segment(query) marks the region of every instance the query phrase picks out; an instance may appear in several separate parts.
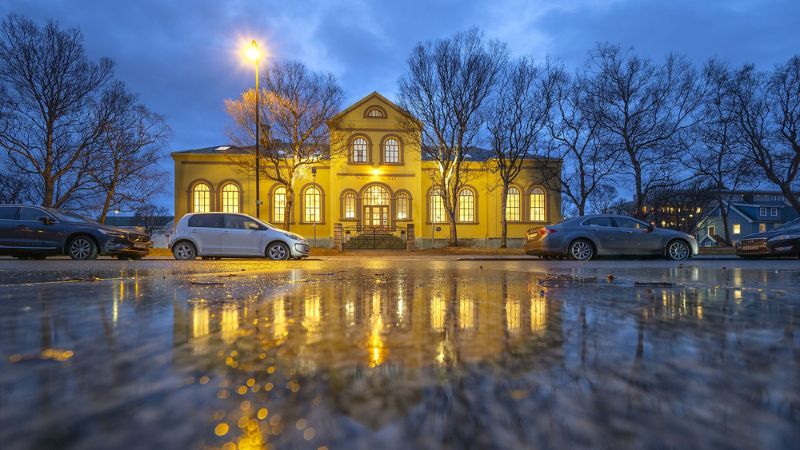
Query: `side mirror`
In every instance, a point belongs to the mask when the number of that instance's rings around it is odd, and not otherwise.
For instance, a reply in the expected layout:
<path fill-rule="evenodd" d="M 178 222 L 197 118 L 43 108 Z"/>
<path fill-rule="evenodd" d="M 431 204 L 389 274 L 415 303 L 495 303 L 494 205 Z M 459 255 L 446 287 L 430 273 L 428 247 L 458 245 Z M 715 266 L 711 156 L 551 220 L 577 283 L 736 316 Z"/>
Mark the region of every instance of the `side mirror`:
<path fill-rule="evenodd" d="M 47 216 L 40 216 L 38 220 L 44 224 L 47 225 L 53 224 L 54 223 L 53 219 Z"/>
<path fill-rule="evenodd" d="M 651 222 L 649 225 L 648 223 L 647 230 L 649 232 L 653 232 L 655 228 L 655 227 Z"/>
<path fill-rule="evenodd" d="M 247 228 L 251 230 L 259 230 L 262 228 L 256 223 L 252 222 L 248 222 L 247 224 Z"/>

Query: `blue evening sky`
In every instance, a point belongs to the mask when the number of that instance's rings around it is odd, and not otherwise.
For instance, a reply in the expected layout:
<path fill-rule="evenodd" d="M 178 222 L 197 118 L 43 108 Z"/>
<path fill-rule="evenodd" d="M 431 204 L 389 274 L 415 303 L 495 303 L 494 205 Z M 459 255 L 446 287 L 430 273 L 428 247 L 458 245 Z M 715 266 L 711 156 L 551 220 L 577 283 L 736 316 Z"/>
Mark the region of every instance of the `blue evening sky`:
<path fill-rule="evenodd" d="M 405 68 L 405 61 L 413 45 L 420 41 L 445 37 L 477 25 L 487 36 L 507 42 L 513 54 L 555 58 L 569 67 L 578 67 L 598 40 L 635 48 L 640 54 L 659 59 L 669 51 L 681 52 L 700 65 L 713 55 L 735 64 L 752 63 L 767 69 L 800 51 L 800 1 L 796 0 L 501 0 L 489 1 L 417 0 L 395 1 L 179 0 L 2 0 L 0 14 L 20 13 L 40 23 L 53 18 L 65 27 L 79 27 L 84 34 L 86 47 L 91 57 L 108 56 L 116 62 L 116 76 L 137 92 L 148 107 L 166 116 L 174 135 L 165 152 L 225 143 L 228 120 L 222 103 L 253 84 L 252 68 L 241 61 L 240 46 L 255 37 L 274 59 L 299 59 L 314 69 L 334 72 L 345 90 L 345 106 L 374 90 L 396 100 L 397 80 Z M 160 202 L 171 207 L 171 191 Z M 171 160 L 166 156 L 163 165 L 171 169 Z"/>

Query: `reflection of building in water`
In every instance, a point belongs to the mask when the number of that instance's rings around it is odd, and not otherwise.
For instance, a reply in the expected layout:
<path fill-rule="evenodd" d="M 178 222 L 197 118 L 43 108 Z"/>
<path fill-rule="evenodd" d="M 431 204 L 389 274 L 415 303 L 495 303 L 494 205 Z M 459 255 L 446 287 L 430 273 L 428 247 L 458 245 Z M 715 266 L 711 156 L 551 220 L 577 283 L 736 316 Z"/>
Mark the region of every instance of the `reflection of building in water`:
<path fill-rule="evenodd" d="M 332 282 L 314 280 L 295 284 L 291 291 L 271 298 L 254 298 L 217 304 L 201 300 L 189 299 L 187 339 L 213 339 L 216 332 L 223 343 L 230 344 L 238 337 L 255 335 L 266 351 L 280 345 L 282 355 L 294 355 L 295 360 L 285 360 L 286 364 L 302 364 L 304 368 L 360 365 L 371 367 L 395 366 L 418 367 L 437 364 L 447 365 L 498 357 L 512 347 L 534 340 L 546 345 L 561 345 L 560 303 L 550 299 L 547 291 L 538 287 L 535 277 L 524 273 L 478 276 L 456 272 L 427 273 L 422 278 L 419 272 L 410 271 L 396 276 L 379 277 L 373 274 Z M 176 331 L 183 319 L 175 308 Z"/>

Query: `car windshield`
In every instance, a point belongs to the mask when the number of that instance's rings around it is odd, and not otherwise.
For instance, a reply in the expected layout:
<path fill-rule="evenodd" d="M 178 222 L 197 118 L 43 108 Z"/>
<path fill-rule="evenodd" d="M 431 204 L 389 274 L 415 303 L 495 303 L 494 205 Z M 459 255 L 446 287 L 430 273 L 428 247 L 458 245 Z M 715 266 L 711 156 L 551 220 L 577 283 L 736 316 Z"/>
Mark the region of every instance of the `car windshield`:
<path fill-rule="evenodd" d="M 787 222 L 776 228 L 777 229 L 784 229 L 800 227 L 800 217 L 797 218 L 791 221 Z"/>
<path fill-rule="evenodd" d="M 45 210 L 52 215 L 57 219 L 62 222 L 73 223 L 98 223 L 95 221 L 76 214 L 64 211 L 49 208 Z"/>

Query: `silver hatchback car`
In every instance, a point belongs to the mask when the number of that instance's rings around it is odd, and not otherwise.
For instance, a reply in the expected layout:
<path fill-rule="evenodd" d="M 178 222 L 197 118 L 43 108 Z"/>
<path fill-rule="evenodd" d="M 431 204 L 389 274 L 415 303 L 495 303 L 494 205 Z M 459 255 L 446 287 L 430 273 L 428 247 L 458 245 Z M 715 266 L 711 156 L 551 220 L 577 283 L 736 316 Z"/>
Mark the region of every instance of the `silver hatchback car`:
<path fill-rule="evenodd" d="M 566 256 L 574 260 L 588 260 L 595 256 L 661 256 L 674 260 L 685 260 L 698 253 L 698 245 L 696 239 L 688 234 L 669 229 L 657 228 L 647 223 L 631 217 L 616 215 L 594 215 L 569 219 L 558 224 L 528 231 L 525 247 L 527 254 L 545 257 L 557 257 Z"/>

